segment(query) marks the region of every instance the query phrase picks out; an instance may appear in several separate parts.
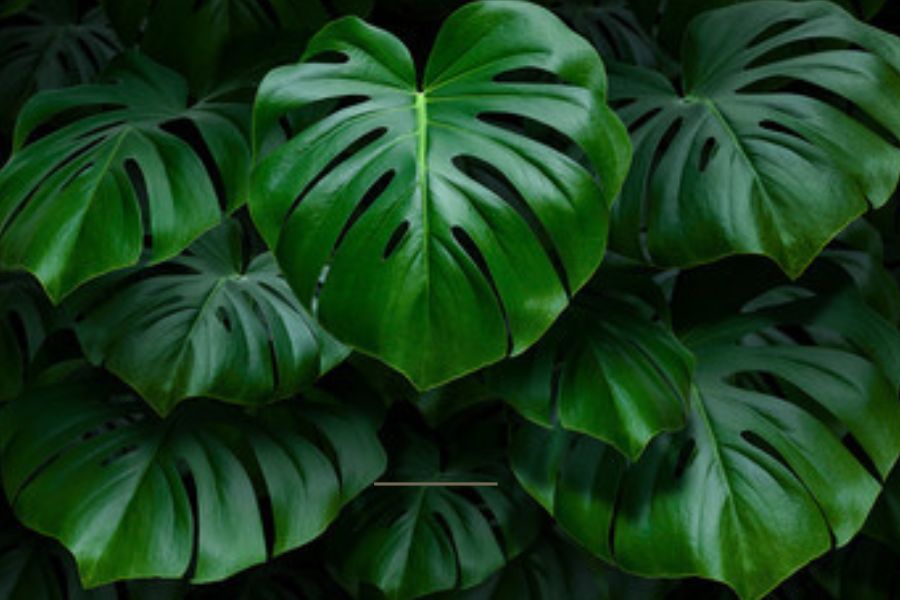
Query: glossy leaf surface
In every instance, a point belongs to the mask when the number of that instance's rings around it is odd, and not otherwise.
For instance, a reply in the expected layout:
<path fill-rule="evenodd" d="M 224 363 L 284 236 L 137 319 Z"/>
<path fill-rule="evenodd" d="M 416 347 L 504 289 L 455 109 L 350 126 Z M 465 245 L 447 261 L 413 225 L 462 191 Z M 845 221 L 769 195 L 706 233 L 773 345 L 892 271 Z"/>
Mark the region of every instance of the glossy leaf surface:
<path fill-rule="evenodd" d="M 137 263 L 147 242 L 150 262 L 171 258 L 221 220 L 222 209 L 231 210 L 244 201 L 249 154 L 244 106 L 207 100 L 189 106 L 186 86 L 180 76 L 136 54 L 125 54 L 101 83 L 39 93 L 24 107 L 17 122 L 13 156 L 0 172 L 0 269 L 25 269 L 35 274 L 56 302 L 82 283 L 101 274 Z M 37 129 L 62 119 L 65 124 L 42 136 L 34 136 Z M 223 198 L 217 196 L 216 187 L 221 186 Z"/>
<path fill-rule="evenodd" d="M 30 528 L 60 540 L 76 557 L 82 581 L 89 587 L 121 579 L 152 577 L 175 578 L 185 575 L 191 563 L 193 582 L 216 581 L 312 540 L 335 518 L 341 506 L 370 484 L 384 468 L 384 454 L 368 420 L 332 401 L 278 404 L 254 417 L 223 406 L 197 402 L 163 420 L 148 412 L 139 398 L 112 393 L 96 381 L 70 382 L 39 389 L 8 406 L 0 416 L 0 456 L 4 488 L 18 518 Z M 271 549 L 267 545 L 260 508 L 268 502 L 274 531 Z"/>
<path fill-rule="evenodd" d="M 256 404 L 291 395 L 342 360 L 348 351 L 322 330 L 298 302 L 268 252 L 248 260 L 243 256 L 241 232 L 237 222 L 229 222 L 202 237 L 188 252 L 163 266 L 158 273 L 130 278 L 86 314 L 77 330 L 88 355 L 130 384 L 159 412 L 165 414 L 184 398 L 210 397 L 242 404 Z"/>
<path fill-rule="evenodd" d="M 615 70 L 610 94 L 632 134 L 636 159 L 616 208 L 611 240 L 615 248 L 668 265 L 695 265 L 736 253 L 762 254 L 773 258 L 790 276 L 797 276 L 841 229 L 871 206 L 880 206 L 890 198 L 900 175 L 900 149 L 893 145 L 900 134 L 900 73 L 900 39 L 858 21 L 830 2 L 760 1 L 708 12 L 694 19 L 687 33 L 683 54 L 683 93 L 659 73 L 624 66 Z"/>
<path fill-rule="evenodd" d="M 330 24 L 311 41 L 301 64 L 273 70 L 262 82 L 254 110 L 258 163 L 254 172 L 250 205 L 255 223 L 275 253 L 297 295 L 338 339 L 401 370 L 420 388 L 428 388 L 525 349 L 539 338 L 567 304 L 566 288 L 577 291 L 597 268 L 605 248 L 607 212 L 628 164 L 629 145 L 621 124 L 605 105 L 606 81 L 602 63 L 594 50 L 547 10 L 527 3 L 498 1 L 467 4 L 445 22 L 430 54 L 420 87 L 410 53 L 395 36 L 349 17 Z M 324 104 L 336 108 L 273 149 L 265 134 L 287 113 Z M 576 147 L 585 157 L 580 163 L 546 141 L 545 136 L 564 139 L 565 151 Z"/>
<path fill-rule="evenodd" d="M 842 546 L 860 530 L 880 491 L 880 479 L 886 477 L 900 453 L 900 404 L 897 399 L 900 352 L 900 334 L 851 294 L 827 299 L 814 298 L 768 306 L 690 334 L 687 343 L 697 355 L 696 386 L 686 431 L 658 436 L 636 463 L 630 466 L 612 448 L 585 436 L 527 425 L 517 433 L 512 466 L 523 484 L 570 534 L 599 556 L 614 560 L 626 570 L 648 576 L 700 576 L 725 582 L 745 598 L 760 598 L 800 567 L 829 550 L 833 539 Z M 816 345 L 801 345 L 778 327 L 803 326 Z M 861 463 L 850 450 L 851 446 L 868 457 Z"/>
<path fill-rule="evenodd" d="M 491 373 L 492 385 L 509 404 L 527 418 L 548 428 L 557 422 L 562 428 L 587 434 L 610 444 L 632 459 L 636 459 L 654 436 L 662 431 L 679 429 L 683 426 L 692 382 L 693 356 L 674 336 L 664 323 L 656 322 L 653 308 L 635 295 L 601 292 L 588 288 L 581 293 L 573 305 L 541 342 L 523 356 L 501 365 Z"/>

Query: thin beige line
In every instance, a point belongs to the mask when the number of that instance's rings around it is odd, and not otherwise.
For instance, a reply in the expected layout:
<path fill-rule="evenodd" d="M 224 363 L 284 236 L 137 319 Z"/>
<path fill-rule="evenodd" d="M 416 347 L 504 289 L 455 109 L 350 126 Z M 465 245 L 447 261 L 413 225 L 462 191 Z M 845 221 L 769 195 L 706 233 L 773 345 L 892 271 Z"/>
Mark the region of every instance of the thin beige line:
<path fill-rule="evenodd" d="M 481 481 L 465 482 L 430 482 L 426 481 L 418 482 L 411 481 L 409 482 L 375 482 L 374 487 L 498 487 L 498 482 Z"/>

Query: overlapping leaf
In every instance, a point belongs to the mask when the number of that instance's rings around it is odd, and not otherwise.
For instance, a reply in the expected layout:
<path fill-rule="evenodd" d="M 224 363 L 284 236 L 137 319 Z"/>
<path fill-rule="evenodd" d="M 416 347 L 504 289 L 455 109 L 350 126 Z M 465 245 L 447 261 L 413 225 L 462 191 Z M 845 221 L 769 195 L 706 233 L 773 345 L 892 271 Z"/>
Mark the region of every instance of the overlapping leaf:
<path fill-rule="evenodd" d="M 415 598 L 441 591 L 467 589 L 479 584 L 528 547 L 538 534 L 535 505 L 515 484 L 502 462 L 502 448 L 493 435 L 496 423 L 480 419 L 477 425 L 465 424 L 466 442 L 459 436 L 447 437 L 462 453 L 437 446 L 433 441 L 410 432 L 403 432 L 397 453 L 391 455 L 391 469 L 384 479 L 394 482 L 424 482 L 423 486 L 376 489 L 353 504 L 336 527 L 331 542 L 340 577 L 351 590 L 359 590 L 362 583 L 375 586 L 389 599 Z M 499 482 L 497 487 L 441 487 L 440 483 Z M 483 438 L 484 429 L 493 434 Z M 442 454 L 448 463 L 442 466 Z"/>
<path fill-rule="evenodd" d="M 755 310 L 689 334 L 687 342 L 698 357 L 696 383 L 687 430 L 657 437 L 637 462 L 630 466 L 612 448 L 585 436 L 527 425 L 518 433 L 512 461 L 520 480 L 570 534 L 599 556 L 614 560 L 627 570 L 649 576 L 701 576 L 726 582 L 745 598 L 759 598 L 800 567 L 837 544 L 845 544 L 859 531 L 900 451 L 900 404 L 897 395 L 900 372 L 900 333 L 849 293 L 835 297 L 804 299 L 786 303 L 775 294 L 757 302 Z"/>
<path fill-rule="evenodd" d="M 137 263 L 148 239 L 150 262 L 169 259 L 221 220 L 222 208 L 229 210 L 243 203 L 249 157 L 244 106 L 205 100 L 189 106 L 186 87 L 182 78 L 136 54 L 127 54 L 109 71 L 103 83 L 40 93 L 24 107 L 17 122 L 14 155 L 0 172 L 0 269 L 25 269 L 35 274 L 55 301 L 60 299 L 80 284 L 100 274 Z M 62 120 L 67 124 L 34 140 L 36 130 Z M 222 199 L 217 196 L 216 186 L 222 189 Z"/>
<path fill-rule="evenodd" d="M 685 38 L 683 92 L 659 73 L 627 67 L 617 68 L 612 79 L 611 96 L 630 129 L 635 147 L 635 163 L 616 206 L 611 238 L 614 247 L 670 265 L 688 265 L 706 262 L 734 253 L 759 253 L 773 258 L 789 275 L 798 276 L 834 235 L 866 209 L 887 202 L 900 177 L 900 105 L 895 101 L 900 89 L 900 39 L 860 22 L 830 2 L 758 1 L 705 13 L 693 21 Z"/>
<path fill-rule="evenodd" d="M 0 17 L 25 10 L 16 20 L 0 24 L 0 85 L 4 91 L 0 98 L 0 124 L 5 128 L 12 125 L 17 111 L 30 95 L 37 91 L 90 82 L 118 51 L 120 45 L 99 7 L 80 14 L 76 0 L 37 0 L 33 2 L 9 2 L 0 4 Z"/>
<path fill-rule="evenodd" d="M 181 399 L 204 396 L 245 404 L 254 404 L 291 395 L 342 360 L 348 351 L 322 330 L 297 301 L 269 253 L 244 261 L 240 228 L 236 222 L 229 222 L 202 237 L 186 254 L 166 264 L 158 274 L 142 274 L 124 283 L 104 301 L 89 309 L 84 319 L 78 323 L 78 333 L 89 357 L 116 373 L 162 414 L 170 411 Z"/>
<path fill-rule="evenodd" d="M 537 346 L 522 356 L 499 366 L 491 372 L 492 387 L 523 416 L 548 428 L 557 422 L 562 428 L 587 434 L 609 443 L 631 458 L 636 459 L 655 434 L 683 427 L 692 381 L 693 358 L 663 323 L 656 322 L 654 309 L 638 296 L 626 293 L 613 285 L 613 292 L 586 288 L 567 312 Z"/>
<path fill-rule="evenodd" d="M 29 278 L 18 275 L 0 276 L 0 402 L 8 401 L 21 392 L 28 364 L 34 356 L 53 324 L 52 312 L 38 285 Z"/>
<path fill-rule="evenodd" d="M 118 32 L 124 39 L 138 41 L 143 52 L 184 74 L 195 90 L 206 90 L 214 87 L 224 79 L 248 69 L 257 71 L 264 66 L 295 59 L 310 36 L 331 19 L 346 14 L 366 15 L 371 8 L 372 0 L 204 0 L 197 2 L 186 2 L 182 0 L 103 0 L 103 4 Z"/>
<path fill-rule="evenodd" d="M 398 368 L 420 387 L 430 387 L 527 348 L 540 337 L 567 304 L 566 288 L 579 289 L 598 266 L 605 247 L 607 212 L 628 164 L 629 146 L 622 126 L 605 104 L 606 86 L 603 66 L 595 51 L 548 11 L 528 3 L 499 1 L 467 4 L 448 19 L 436 39 L 420 87 L 409 51 L 393 36 L 349 17 L 329 25 L 312 40 L 301 64 L 273 70 L 262 83 L 254 110 L 257 154 L 250 205 L 255 222 L 275 254 L 302 303 L 317 307 L 317 317 L 337 338 Z M 265 135 L 283 116 L 323 104 L 337 103 L 337 109 L 293 135 L 287 143 L 271 148 Z M 551 145 L 543 135 L 549 131 L 586 155 L 584 165 Z"/>
<path fill-rule="evenodd" d="M 143 402 L 131 396 L 112 393 L 107 386 L 90 381 L 70 381 L 38 389 L 4 409 L 0 419 L 0 456 L 4 488 L 19 519 L 32 529 L 58 539 L 75 555 L 82 581 L 91 587 L 115 580 L 148 577 L 178 578 L 190 571 L 194 582 L 214 581 L 306 543 L 321 533 L 345 503 L 371 483 L 384 468 L 384 454 L 369 422 L 349 408 L 324 399 L 299 403 L 282 403 L 252 417 L 235 409 L 200 402 L 187 405 L 163 421 L 147 411 Z M 260 503 L 268 503 L 274 530 L 271 548 L 267 546 Z"/>

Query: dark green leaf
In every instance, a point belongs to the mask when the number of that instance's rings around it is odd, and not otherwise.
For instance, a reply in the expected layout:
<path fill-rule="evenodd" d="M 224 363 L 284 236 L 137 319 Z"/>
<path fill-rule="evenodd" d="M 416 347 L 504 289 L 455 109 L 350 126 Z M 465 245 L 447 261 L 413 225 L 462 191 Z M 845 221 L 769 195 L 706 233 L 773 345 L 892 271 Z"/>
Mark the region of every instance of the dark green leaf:
<path fill-rule="evenodd" d="M 687 342 L 697 356 L 696 386 L 686 431 L 658 436 L 635 464 L 628 466 L 621 456 L 598 441 L 558 429 L 551 431 L 529 424 L 518 432 L 513 452 L 514 469 L 523 484 L 573 537 L 599 556 L 612 560 L 628 571 L 656 577 L 696 575 L 725 582 L 745 598 L 759 598 L 800 567 L 827 551 L 833 542 L 845 545 L 860 529 L 900 451 L 900 405 L 897 400 L 900 371 L 900 334 L 849 292 L 845 295 L 786 302 L 773 293 L 748 306 L 748 313 L 688 334 Z M 798 339 L 816 345 L 800 345 Z"/>
<path fill-rule="evenodd" d="M 448 465 L 441 467 L 441 451 L 432 441 L 411 433 L 404 435 L 400 444 L 400 455 L 392 457 L 392 468 L 384 479 L 390 482 L 425 482 L 432 485 L 376 489 L 353 504 L 337 526 L 331 539 L 341 578 L 352 590 L 365 583 L 377 587 L 390 599 L 405 599 L 453 589 L 467 589 L 479 584 L 530 545 L 536 534 L 537 522 L 533 504 L 515 483 L 503 465 L 495 462 L 489 452 L 478 452 L 479 438 L 470 427 L 465 452 L 451 458 Z M 441 482 L 498 482 L 498 487 L 440 487 Z M 461 443 L 461 430 L 458 436 L 447 438 Z"/>
<path fill-rule="evenodd" d="M 35 274 L 55 302 L 88 279 L 138 262 L 148 236 L 150 262 L 158 262 L 173 257 L 222 218 L 215 186 L 220 181 L 228 211 L 243 203 L 249 157 L 244 106 L 205 100 L 190 106 L 182 78 L 138 55 L 128 54 L 106 74 L 105 83 L 45 92 L 34 97 L 21 112 L 16 128 L 15 153 L 0 173 L 0 269 L 25 269 Z M 27 143 L 37 129 L 68 115 L 67 125 Z M 97 109 L 82 118 L 71 119 L 74 110 Z M 206 154 L 212 164 L 203 165 Z"/>
<path fill-rule="evenodd" d="M 270 253 L 258 256 L 244 263 L 240 226 L 231 221 L 207 234 L 182 256 L 164 265 L 158 274 L 139 273 L 110 295 L 107 300 L 90 309 L 76 329 L 88 355 L 130 384 L 159 412 L 165 414 L 184 398 L 205 396 L 243 404 L 255 404 L 292 395 L 341 361 L 349 352 L 321 329 L 294 297 Z"/>
<path fill-rule="evenodd" d="M 103 0 L 103 4 L 118 32 L 126 40 L 139 42 L 141 50 L 160 62 L 177 70 L 186 76 L 193 90 L 202 91 L 208 90 L 242 67 L 254 69 L 296 59 L 309 37 L 332 18 L 347 14 L 366 15 L 371 8 L 372 0 L 207 0 L 203 1 L 167 0 Z"/>
<path fill-rule="evenodd" d="M 192 582 L 216 581 L 308 542 L 322 532 L 344 504 L 370 484 L 384 468 L 384 455 L 370 424 L 352 410 L 324 399 L 299 403 L 282 403 L 251 417 L 232 408 L 201 402 L 188 404 L 165 420 L 148 413 L 140 399 L 111 392 L 108 387 L 91 380 L 40 388 L 12 403 L 0 415 L 0 451 L 4 487 L 17 516 L 29 527 L 60 540 L 76 557 L 82 581 L 88 586 L 141 577 L 182 577 L 191 565 Z M 267 548 L 260 502 L 268 503 L 275 537 Z M 257 499 L 259 489 L 266 497 Z"/>
<path fill-rule="evenodd" d="M 668 265 L 694 265 L 739 252 L 771 256 L 791 277 L 799 275 L 834 235 L 871 206 L 880 206 L 890 198 L 900 175 L 900 150 L 893 145 L 900 134 L 900 39 L 859 22 L 830 2 L 786 2 L 777 0 L 752 2 L 705 13 L 693 21 L 685 39 L 683 93 L 660 74 L 631 67 L 616 67 L 611 87 L 612 97 L 630 128 L 635 148 L 635 162 L 614 212 L 611 240 L 615 248 Z"/>
<path fill-rule="evenodd" d="M 637 297 L 614 292 L 601 293 L 586 288 L 571 308 L 537 346 L 521 357 L 500 365 L 491 372 L 493 388 L 524 417 L 549 428 L 555 423 L 566 429 L 590 435 L 608 443 L 635 460 L 653 436 L 663 431 L 678 429 L 684 425 L 693 369 L 693 357 L 664 325 L 654 321 L 653 309 Z"/>
<path fill-rule="evenodd" d="M 411 55 L 396 37 L 350 17 L 329 25 L 312 40 L 301 64 L 274 70 L 262 82 L 254 110 L 257 154 L 250 206 L 256 224 L 277 257 L 302 303 L 317 307 L 317 317 L 338 339 L 397 368 L 421 388 L 431 387 L 525 349 L 542 335 L 567 304 L 566 286 L 577 291 L 596 269 L 604 252 L 606 214 L 627 166 L 630 148 L 621 124 L 604 104 L 606 89 L 603 65 L 593 49 L 547 10 L 524 2 L 498 1 L 467 4 L 445 22 L 431 52 L 420 88 Z M 266 133 L 286 114 L 317 103 L 341 101 L 337 109 L 273 149 L 264 143 Z M 544 129 L 584 152 L 588 168 L 542 140 Z M 541 83 L 535 72 L 555 82 Z"/>
<path fill-rule="evenodd" d="M 0 4 L 0 17 L 23 10 L 29 4 L 33 5 L 14 21 L 0 25 L 0 87 L 4 91 L 0 95 L 0 125 L 4 129 L 11 128 L 16 113 L 29 96 L 37 91 L 92 81 L 99 69 L 106 65 L 118 50 L 118 43 L 102 12 L 98 8 L 80 14 L 76 0 L 36 0 L 32 2 L 7 2 Z"/>

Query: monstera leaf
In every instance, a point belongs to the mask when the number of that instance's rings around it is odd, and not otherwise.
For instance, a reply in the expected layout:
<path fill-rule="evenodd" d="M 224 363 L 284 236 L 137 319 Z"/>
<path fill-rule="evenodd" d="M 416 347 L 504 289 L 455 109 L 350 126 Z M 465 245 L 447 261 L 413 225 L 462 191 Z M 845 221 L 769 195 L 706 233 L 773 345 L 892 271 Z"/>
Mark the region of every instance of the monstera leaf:
<path fill-rule="evenodd" d="M 578 31 L 590 40 L 604 58 L 647 67 L 667 65 L 667 61 L 653 39 L 644 29 L 638 20 L 627 0 L 606 0 L 599 2 L 592 0 L 559 0 L 548 3 Z"/>
<path fill-rule="evenodd" d="M 530 546 L 538 533 L 535 505 L 515 483 L 504 463 L 501 444 L 496 444 L 495 420 L 480 418 L 476 426 L 468 422 L 466 444 L 456 446 L 461 453 L 411 431 L 405 431 L 394 440 L 400 451 L 391 454 L 391 468 L 384 480 L 391 483 L 414 483 L 408 486 L 379 488 L 361 497 L 338 523 L 330 540 L 341 580 L 353 591 L 363 584 L 375 586 L 389 599 L 414 598 L 441 591 L 470 588 L 479 584 Z M 497 483 L 495 487 L 469 487 L 467 483 Z M 500 428 L 501 440 L 505 431 Z"/>
<path fill-rule="evenodd" d="M 141 51 L 184 74 L 195 90 L 203 91 L 213 86 L 227 76 L 242 71 L 241 67 L 257 69 L 260 62 L 269 66 L 296 59 L 308 37 L 334 17 L 347 14 L 366 15 L 371 8 L 372 0 L 204 0 L 193 2 L 178 0 L 101 0 L 119 33 L 125 40 L 139 40 Z"/>
<path fill-rule="evenodd" d="M 523 416 L 547 428 L 558 422 L 562 428 L 590 435 L 608 443 L 635 460 L 653 436 L 662 431 L 683 427 L 692 380 L 693 357 L 664 325 L 654 319 L 656 311 L 639 296 L 595 290 L 591 286 L 582 291 L 570 309 L 541 341 L 523 356 L 501 364 L 491 372 L 492 387 Z"/>
<path fill-rule="evenodd" d="M 684 339 L 697 356 L 696 383 L 686 430 L 658 436 L 632 466 L 608 446 L 586 436 L 527 424 L 516 433 L 511 461 L 521 482 L 569 533 L 597 555 L 616 562 L 630 572 L 651 576 L 700 576 L 726 582 L 743 598 L 760 598 L 798 568 L 837 545 L 846 544 L 862 526 L 880 491 L 880 479 L 886 477 L 900 452 L 900 406 L 897 396 L 900 373 L 900 334 L 852 294 L 787 301 L 780 294 L 768 294 L 741 316 L 690 332 Z"/>
<path fill-rule="evenodd" d="M 616 207 L 610 241 L 617 249 L 669 265 L 692 265 L 735 253 L 754 253 L 772 257 L 791 277 L 799 274 L 837 232 L 869 207 L 887 202 L 900 176 L 900 150 L 891 144 L 900 134 L 900 73 L 900 39 L 861 23 L 830 2 L 759 1 L 704 13 L 693 21 L 685 38 L 683 93 L 661 75 L 631 67 L 618 67 L 611 82 L 612 98 L 632 132 L 636 160 Z"/>
<path fill-rule="evenodd" d="M 52 312 L 38 285 L 31 279 L 17 274 L 0 276 L 0 402 L 8 401 L 21 392 L 27 367 L 48 333 L 54 326 Z"/>
<path fill-rule="evenodd" d="M 149 276 L 143 272 L 126 282 L 103 302 L 91 308 L 78 326 L 78 334 L 89 356 L 97 363 L 102 363 L 134 388 L 163 415 L 184 398 L 203 396 L 252 405 L 292 394 L 341 361 L 348 351 L 321 329 L 296 300 L 269 253 L 244 261 L 240 228 L 237 222 L 229 222 L 205 235 L 186 254 L 162 266 L 161 272 Z"/>
<path fill-rule="evenodd" d="M 725 7 L 748 2 L 747 0 L 628 0 L 639 20 L 654 36 L 664 48 L 674 53 L 678 53 L 686 29 L 693 18 L 704 12 Z M 878 13 L 884 5 L 885 0 L 829 0 L 861 18 L 869 19 Z M 793 0 L 803 2 L 808 0 Z"/>
<path fill-rule="evenodd" d="M 384 454 L 369 422 L 350 408 L 325 399 L 282 403 L 251 416 L 232 408 L 200 401 L 185 406 L 165 420 L 147 412 L 143 402 L 129 394 L 119 394 L 93 379 L 40 388 L 10 404 L 0 415 L 0 457 L 4 488 L 19 519 L 30 528 L 60 540 L 75 556 L 83 583 L 91 587 L 115 580 L 148 577 L 181 578 L 192 564 L 192 581 L 204 582 L 222 579 L 240 570 L 308 542 L 322 532 L 344 504 L 372 482 L 385 466 Z M 271 548 L 267 548 L 260 502 L 267 503 L 274 533 Z"/>
<path fill-rule="evenodd" d="M 0 16 L 25 9 L 29 3 L 33 5 L 13 22 L 0 25 L 0 85 L 4 89 L 0 99 L 0 124 L 5 128 L 13 123 L 16 111 L 34 91 L 61 87 L 91 81 L 100 69 L 108 63 L 118 49 L 118 43 L 101 10 L 96 9 L 80 14 L 76 0 L 37 0 L 33 2 L 0 2 Z"/>
<path fill-rule="evenodd" d="M 591 598 L 596 599 L 605 598 L 602 594 L 602 570 L 592 563 L 582 552 L 551 532 L 547 532 L 539 538 L 529 550 L 517 557 L 484 583 L 473 589 L 460 592 L 456 591 L 437 595 L 434 600 L 499 600 L 506 599 L 529 600 Z"/>
<path fill-rule="evenodd" d="M 419 87 L 411 54 L 394 36 L 351 17 L 330 24 L 311 41 L 301 64 L 277 69 L 263 79 L 254 110 L 257 156 L 250 205 L 253 218 L 299 297 L 339 339 L 403 372 L 420 388 L 430 387 L 527 348 L 540 337 L 567 304 L 567 292 L 580 289 L 597 267 L 605 249 L 607 212 L 628 164 L 629 146 L 622 126 L 605 104 L 604 68 L 594 50 L 545 9 L 522 2 L 495 1 L 469 4 L 452 14 L 437 37 Z M 334 111 L 301 129 L 284 144 L 273 147 L 266 134 L 285 116 L 324 104 Z M 554 147 L 559 140 L 575 158 Z"/>
<path fill-rule="evenodd" d="M 177 75 L 136 54 L 126 54 L 118 65 L 109 70 L 104 83 L 45 92 L 34 97 L 22 110 L 17 124 L 14 155 L 0 172 L 0 269 L 26 269 L 37 276 L 53 300 L 58 300 L 80 284 L 100 274 L 137 263 L 148 238 L 148 260 L 158 262 L 176 255 L 198 236 L 222 220 L 220 204 L 230 210 L 243 201 L 249 154 L 245 136 L 245 107 L 206 100 L 189 106 L 185 84 Z M 68 124 L 34 140 L 35 130 L 64 118 Z M 73 112 L 85 113 L 81 118 L 72 118 Z"/>

